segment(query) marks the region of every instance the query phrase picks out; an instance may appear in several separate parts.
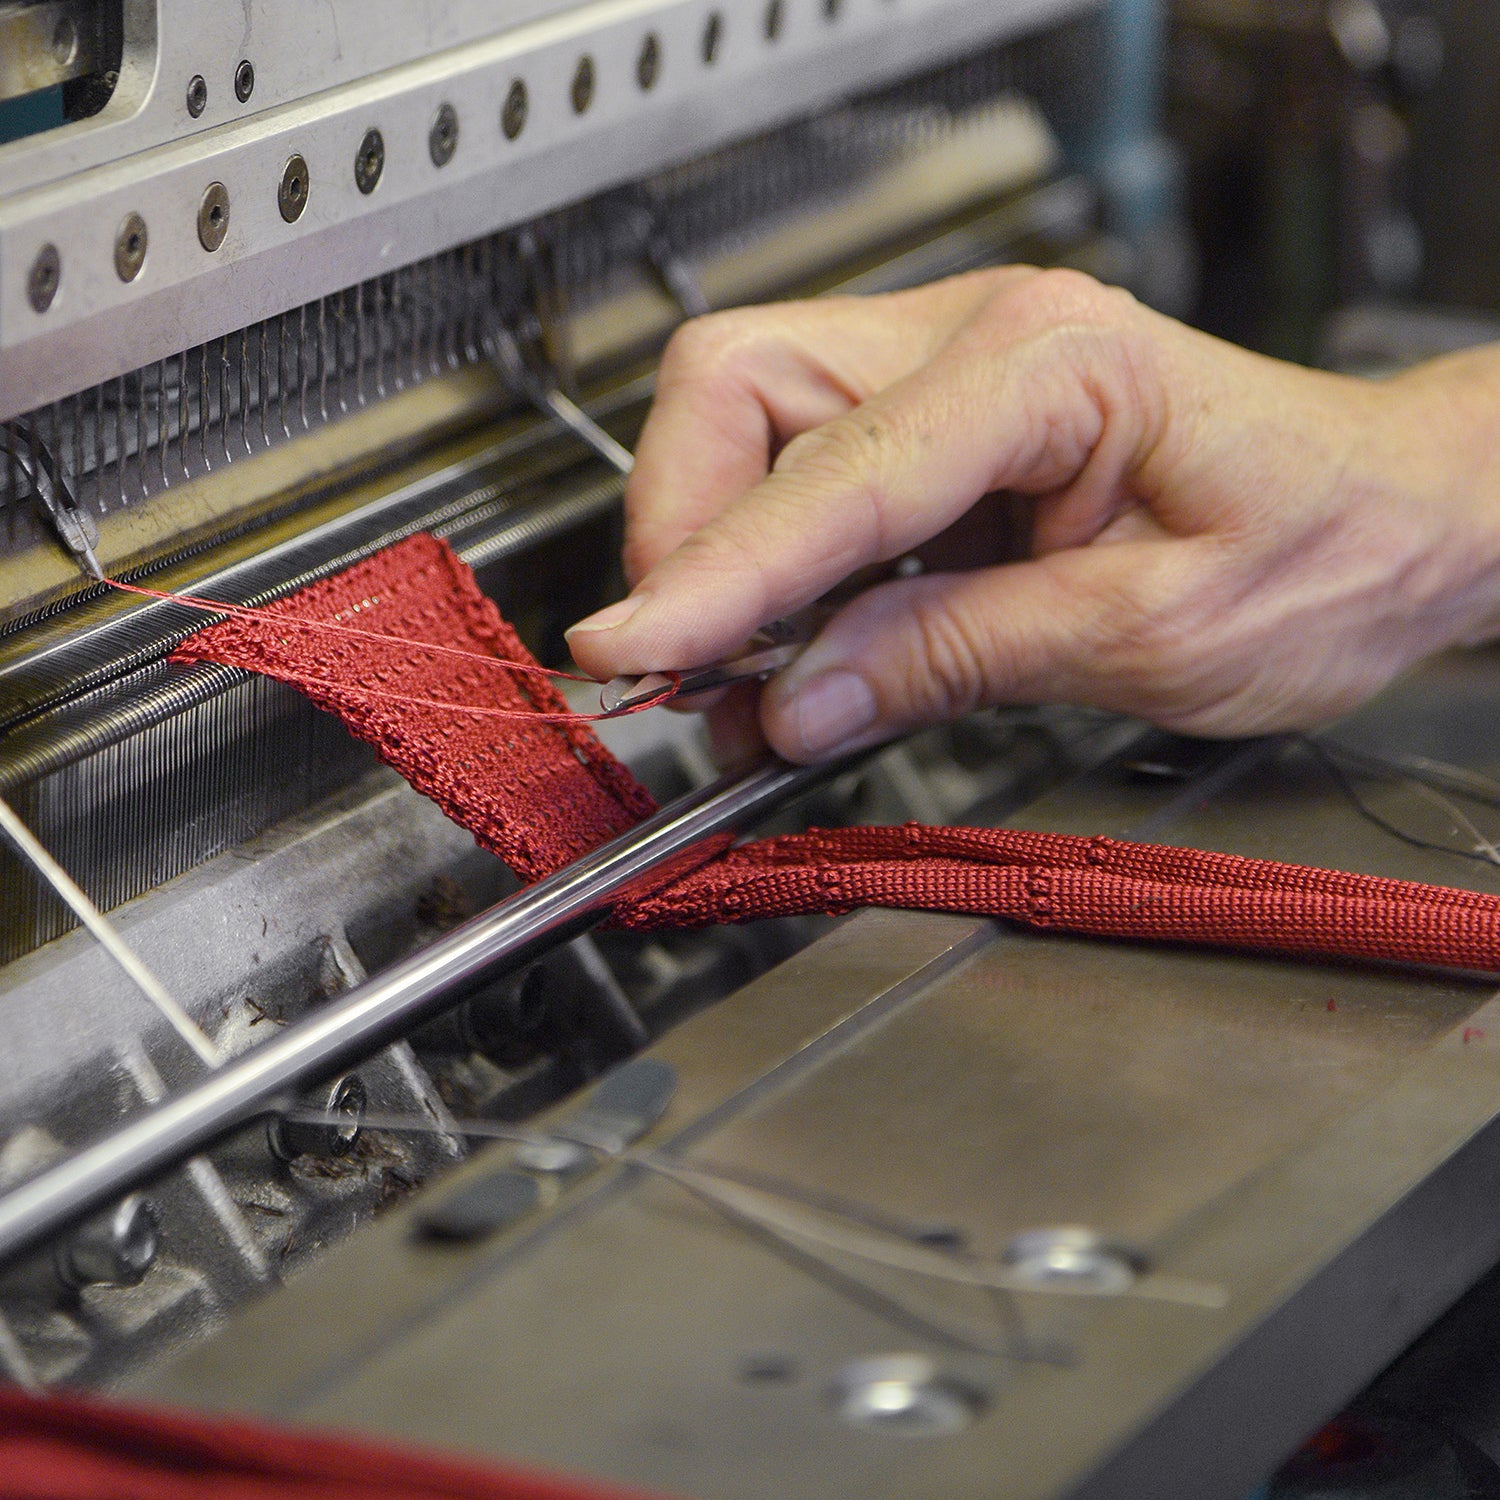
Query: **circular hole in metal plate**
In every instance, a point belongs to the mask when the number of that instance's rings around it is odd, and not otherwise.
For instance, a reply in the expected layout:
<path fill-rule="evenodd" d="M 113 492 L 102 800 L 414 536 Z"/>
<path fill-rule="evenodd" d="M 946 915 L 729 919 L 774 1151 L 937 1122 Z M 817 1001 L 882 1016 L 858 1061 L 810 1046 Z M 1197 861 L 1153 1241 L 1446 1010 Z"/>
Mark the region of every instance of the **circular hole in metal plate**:
<path fill-rule="evenodd" d="M 362 194 L 367 195 L 374 191 L 382 175 L 385 161 L 385 149 L 381 131 L 372 128 L 365 133 L 356 156 L 355 165 L 355 178 L 357 187 Z"/>
<path fill-rule="evenodd" d="M 523 79 L 516 78 L 511 83 L 501 110 L 501 129 L 507 140 L 515 140 L 523 130 L 526 122 L 529 104 L 527 87 Z"/>
<path fill-rule="evenodd" d="M 587 111 L 593 100 L 595 88 L 595 65 L 591 56 L 585 53 L 578 60 L 570 91 L 572 107 L 575 113 L 582 114 Z"/>
<path fill-rule="evenodd" d="M 446 165 L 454 156 L 459 136 L 459 122 L 455 107 L 450 103 L 443 103 L 438 110 L 429 133 L 429 154 L 434 165 L 440 167 Z"/>
<path fill-rule="evenodd" d="M 118 275 L 123 282 L 131 282 L 137 277 L 145 261 L 148 244 L 147 226 L 139 213 L 131 212 L 122 222 L 117 232 L 114 254 L 114 263 Z"/>
<path fill-rule="evenodd" d="M 717 60 L 722 44 L 724 28 L 724 20 L 721 12 L 713 11 L 707 18 L 702 35 L 701 50 L 702 58 L 705 65 L 713 65 Z"/>
<path fill-rule="evenodd" d="M 636 70 L 637 82 L 642 91 L 649 91 L 654 87 L 660 74 L 661 58 L 661 44 L 655 33 L 648 33 L 644 39 L 637 59 Z"/>
<path fill-rule="evenodd" d="M 28 299 L 34 311 L 38 313 L 46 312 L 52 305 L 60 285 L 60 254 L 55 244 L 49 242 L 41 247 L 33 261 L 28 274 L 27 287 Z"/>
<path fill-rule="evenodd" d="M 310 172 L 306 161 L 301 154 L 293 154 L 285 163 L 278 190 L 278 206 L 281 217 L 288 223 L 296 222 L 301 216 L 307 204 L 310 187 Z"/>

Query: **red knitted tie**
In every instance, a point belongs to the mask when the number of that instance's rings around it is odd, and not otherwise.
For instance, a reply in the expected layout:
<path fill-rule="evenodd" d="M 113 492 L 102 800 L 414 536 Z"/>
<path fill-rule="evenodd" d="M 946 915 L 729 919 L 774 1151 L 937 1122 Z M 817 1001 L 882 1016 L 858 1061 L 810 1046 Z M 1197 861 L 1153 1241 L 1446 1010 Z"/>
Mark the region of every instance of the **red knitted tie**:
<path fill-rule="evenodd" d="M 679 927 L 880 905 L 999 917 L 1034 927 L 1110 936 L 1500 970 L 1500 896 L 1191 850 L 1064 835 L 912 825 L 899 828 L 822 829 L 748 844 L 614 912 L 617 923 L 634 928 Z M 183 643 L 175 660 L 222 662 L 269 674 L 295 686 L 340 716 L 349 728 L 526 880 L 537 879 L 626 828 L 653 808 L 648 794 L 582 724 L 498 719 L 463 709 L 527 707 L 554 713 L 567 706 L 551 684 L 463 659 L 469 651 L 535 668 L 535 662 L 445 542 L 420 534 L 262 611 L 207 628 Z M 458 648 L 443 655 L 388 641 L 277 625 L 286 618 L 344 622 L 381 635 Z M 454 707 L 413 706 L 412 698 Z"/>

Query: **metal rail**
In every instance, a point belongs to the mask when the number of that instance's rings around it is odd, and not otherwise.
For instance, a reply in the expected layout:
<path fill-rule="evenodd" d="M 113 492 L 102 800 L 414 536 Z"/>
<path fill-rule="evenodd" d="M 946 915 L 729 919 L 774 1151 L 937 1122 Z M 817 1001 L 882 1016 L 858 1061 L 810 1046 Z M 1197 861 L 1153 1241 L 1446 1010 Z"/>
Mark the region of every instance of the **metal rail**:
<path fill-rule="evenodd" d="M 461 998 L 465 984 L 515 968 L 600 921 L 633 882 L 673 867 L 692 868 L 712 854 L 703 842 L 716 833 L 749 825 L 827 773 L 829 768 L 797 768 L 777 762 L 691 794 L 566 868 L 507 899 L 393 968 L 350 991 L 272 1039 L 230 1061 L 177 1097 L 153 1107 L 108 1136 L 0 1197 L 0 1264 L 36 1248 L 73 1223 L 243 1126 L 288 1104 L 300 1088 L 357 1063 Z"/>

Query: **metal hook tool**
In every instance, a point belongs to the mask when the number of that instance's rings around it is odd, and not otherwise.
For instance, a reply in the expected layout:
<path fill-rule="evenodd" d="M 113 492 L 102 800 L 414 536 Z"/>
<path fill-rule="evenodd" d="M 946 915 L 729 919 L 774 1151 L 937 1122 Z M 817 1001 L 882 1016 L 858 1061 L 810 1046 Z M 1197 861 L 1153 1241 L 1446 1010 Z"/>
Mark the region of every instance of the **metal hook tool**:
<path fill-rule="evenodd" d="M 600 696 L 601 710 L 607 714 L 629 712 L 674 688 L 674 698 L 742 682 L 763 680 L 790 664 L 811 640 L 821 617 L 811 610 L 798 615 L 769 623 L 754 635 L 740 653 L 702 667 L 682 671 L 617 676 L 603 686 Z"/>

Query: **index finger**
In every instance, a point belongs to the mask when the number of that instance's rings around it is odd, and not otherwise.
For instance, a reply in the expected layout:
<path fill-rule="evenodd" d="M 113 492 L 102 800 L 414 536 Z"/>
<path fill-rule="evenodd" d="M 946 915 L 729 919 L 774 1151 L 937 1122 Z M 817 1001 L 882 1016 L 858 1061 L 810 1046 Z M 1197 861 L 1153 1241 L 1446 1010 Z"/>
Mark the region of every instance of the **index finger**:
<path fill-rule="evenodd" d="M 994 283 L 991 277 L 960 277 L 934 287 L 873 298 L 831 298 L 713 314 L 684 324 L 667 346 L 658 375 L 655 399 L 637 445 L 635 469 L 626 490 L 626 574 L 633 585 L 692 533 L 765 478 L 782 446 L 798 434 L 838 418 L 923 364 Z"/>

